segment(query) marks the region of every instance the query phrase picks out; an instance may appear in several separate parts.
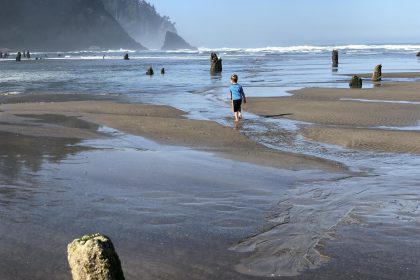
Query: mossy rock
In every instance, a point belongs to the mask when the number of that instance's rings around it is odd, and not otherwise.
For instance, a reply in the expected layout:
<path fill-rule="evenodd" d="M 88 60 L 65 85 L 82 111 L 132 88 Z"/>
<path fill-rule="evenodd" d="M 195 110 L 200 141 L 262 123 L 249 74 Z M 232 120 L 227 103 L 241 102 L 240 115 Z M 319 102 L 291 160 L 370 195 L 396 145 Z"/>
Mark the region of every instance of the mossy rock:
<path fill-rule="evenodd" d="M 69 244 L 67 249 L 68 253 L 68 260 L 71 270 L 73 280 L 84 280 L 88 279 L 95 280 L 125 280 L 123 273 L 120 260 L 116 252 L 112 242 L 109 238 L 98 233 L 98 234 L 85 235 Z"/>

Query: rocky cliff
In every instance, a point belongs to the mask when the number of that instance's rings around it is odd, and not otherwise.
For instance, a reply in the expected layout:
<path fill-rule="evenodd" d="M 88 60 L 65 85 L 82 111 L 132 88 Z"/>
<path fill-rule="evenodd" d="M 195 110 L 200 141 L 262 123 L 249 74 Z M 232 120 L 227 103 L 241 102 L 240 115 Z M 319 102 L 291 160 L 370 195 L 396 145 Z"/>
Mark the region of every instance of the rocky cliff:
<path fill-rule="evenodd" d="M 144 0 L 102 0 L 107 10 L 121 25 L 128 33 L 132 37 L 137 41 L 140 42 L 150 49 L 159 49 L 162 47 L 167 31 L 177 33 L 174 23 L 170 21 L 169 17 L 158 14 L 154 7 Z"/>
<path fill-rule="evenodd" d="M 144 47 L 130 37 L 127 33 L 119 24 L 105 9 L 102 0 L 2 0 L 0 12 L 0 48 L 14 50 L 55 51 L 78 50 L 85 50 L 90 48 L 111 49 L 143 49 Z"/>

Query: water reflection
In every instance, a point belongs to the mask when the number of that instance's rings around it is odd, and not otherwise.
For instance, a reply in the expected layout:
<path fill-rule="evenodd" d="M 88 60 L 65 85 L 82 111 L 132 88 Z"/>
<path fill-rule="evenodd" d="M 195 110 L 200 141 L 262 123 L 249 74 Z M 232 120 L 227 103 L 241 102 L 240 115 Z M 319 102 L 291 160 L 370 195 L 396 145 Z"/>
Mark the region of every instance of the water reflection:
<path fill-rule="evenodd" d="M 16 181 L 24 179 L 31 181 L 33 178 L 32 174 L 40 171 L 44 162 L 52 162 L 56 163 L 61 161 L 69 155 L 73 155 L 82 151 L 88 150 L 90 148 L 80 145 L 81 139 L 74 139 L 50 137 L 40 137 L 28 136 L 5 132 L 0 132 L 0 179 L 2 184 L 14 184 Z"/>
<path fill-rule="evenodd" d="M 14 184 L 19 181 L 22 182 L 33 183 L 34 174 L 41 170 L 43 163 L 49 162 L 53 163 L 57 163 L 74 154 L 91 149 L 90 147 L 81 145 L 81 139 L 77 138 L 68 138 L 57 135 L 53 135 L 59 133 L 58 127 L 62 127 L 93 131 L 98 131 L 99 126 L 74 117 L 49 114 L 43 115 L 15 115 L 18 117 L 23 117 L 26 123 L 18 123 L 26 135 L 20 133 L 4 132 L 0 132 L 0 183 L 7 185 Z M 46 136 L 31 136 L 31 131 L 36 131 L 37 128 L 48 128 L 51 133 Z M 10 123 L 4 123 L 4 124 L 16 127 L 16 124 Z"/>

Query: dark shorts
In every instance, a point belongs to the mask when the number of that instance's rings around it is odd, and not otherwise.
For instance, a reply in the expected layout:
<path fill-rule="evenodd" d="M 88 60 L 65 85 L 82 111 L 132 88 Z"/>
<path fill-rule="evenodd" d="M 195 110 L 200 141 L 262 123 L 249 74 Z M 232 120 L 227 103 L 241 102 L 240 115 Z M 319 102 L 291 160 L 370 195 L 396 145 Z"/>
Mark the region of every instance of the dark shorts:
<path fill-rule="evenodd" d="M 241 112 L 241 108 L 242 100 L 233 100 L 233 108 L 234 112 Z"/>

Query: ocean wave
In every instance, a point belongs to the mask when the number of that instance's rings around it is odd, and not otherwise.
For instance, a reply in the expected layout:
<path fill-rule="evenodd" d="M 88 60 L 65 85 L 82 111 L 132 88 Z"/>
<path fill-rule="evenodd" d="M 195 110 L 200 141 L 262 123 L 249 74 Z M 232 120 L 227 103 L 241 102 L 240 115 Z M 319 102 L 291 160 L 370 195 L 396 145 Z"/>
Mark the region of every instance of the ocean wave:
<path fill-rule="evenodd" d="M 420 50 L 420 44 L 401 44 L 373 45 L 353 44 L 351 45 L 341 45 L 319 46 L 309 45 L 293 46 L 275 47 L 253 48 L 225 48 L 227 47 L 219 48 L 210 48 L 202 47 L 198 49 L 200 53 L 216 52 L 221 53 L 315 53 L 330 52 L 335 49 L 339 50 L 348 51 L 369 51 L 374 52 L 379 50 L 386 51 L 397 51 L 416 52 Z"/>
<path fill-rule="evenodd" d="M 0 92 L 0 96 L 4 96 L 17 95 L 22 94 L 22 92 L 16 91 L 12 91 L 8 92 Z"/>
<path fill-rule="evenodd" d="M 97 51 L 89 50 L 61 52 L 34 52 L 33 57 L 39 56 L 43 58 L 51 57 L 52 58 L 62 58 L 89 57 L 89 59 L 99 59 L 95 55 L 101 58 L 104 55 L 109 58 L 113 57 L 118 58 L 126 53 L 130 53 L 130 58 L 139 57 L 151 57 L 176 55 L 180 55 L 185 54 L 185 56 L 194 55 L 206 55 L 213 52 L 223 55 L 234 56 L 240 56 L 246 54 L 258 55 L 295 54 L 325 54 L 330 52 L 335 49 L 343 52 L 361 54 L 371 55 L 396 52 L 403 53 L 417 53 L 420 49 L 420 44 L 386 44 L 382 45 L 378 44 L 373 45 L 361 44 L 351 44 L 347 45 L 330 45 L 326 46 L 308 45 L 284 46 L 271 46 L 259 48 L 230 48 L 226 47 L 216 48 L 201 47 L 196 50 L 186 49 L 169 51 L 155 50 L 143 50 L 139 51 L 126 49 L 107 50 Z M 11 56 L 15 56 L 15 53 L 11 53 Z"/>

